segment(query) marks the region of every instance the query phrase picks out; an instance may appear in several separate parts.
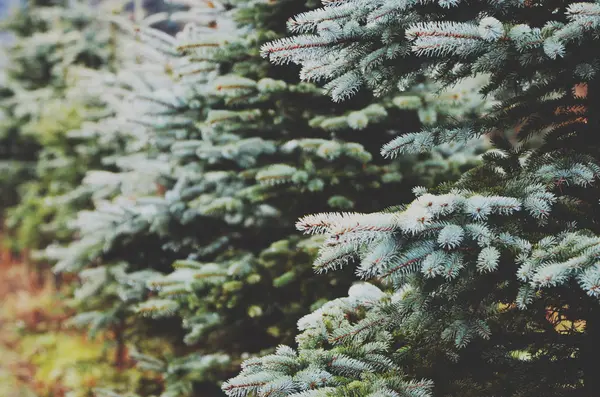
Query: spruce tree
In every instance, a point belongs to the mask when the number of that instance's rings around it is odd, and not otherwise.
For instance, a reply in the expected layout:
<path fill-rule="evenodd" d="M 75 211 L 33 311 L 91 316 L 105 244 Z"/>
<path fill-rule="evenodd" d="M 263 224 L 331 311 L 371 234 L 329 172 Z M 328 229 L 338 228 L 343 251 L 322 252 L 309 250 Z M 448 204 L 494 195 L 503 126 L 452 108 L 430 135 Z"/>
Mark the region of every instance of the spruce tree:
<path fill-rule="evenodd" d="M 444 97 L 430 98 L 427 82 L 402 96 L 390 96 L 375 102 L 368 93 L 350 103 L 334 105 L 317 86 L 298 82 L 294 74 L 260 60 L 259 45 L 280 36 L 285 28 L 280 19 L 307 8 L 293 3 L 240 2 L 231 8 L 210 1 L 189 11 L 173 13 L 172 19 L 195 21 L 174 37 L 149 27 L 145 21 L 131 29 L 140 41 L 130 49 L 139 59 L 121 70 L 115 79 L 128 91 L 116 104 L 117 116 L 104 122 L 107 127 L 131 132 L 126 152 L 114 159 L 121 172 L 91 171 L 83 182 L 97 190 L 95 210 L 81 212 L 76 226 L 81 239 L 67 247 L 51 247 L 46 253 L 57 260 L 56 271 L 78 272 L 83 282 L 76 295 L 81 313 L 72 322 L 89 326 L 92 331 L 121 329 L 125 340 L 138 344 L 143 353 L 132 354 L 142 367 L 161 373 L 165 381 L 164 396 L 191 394 L 192 386 L 204 395 L 221 394 L 215 386 L 233 372 L 246 353 L 256 353 L 274 344 L 292 341 L 296 318 L 346 290 L 351 276 L 335 274 L 325 280 L 308 277 L 320 238 L 302 238 L 293 230 L 294 219 L 308 212 L 334 209 L 370 211 L 390 205 L 403 198 L 408 186 L 443 175 L 449 177 L 474 164 L 481 143 L 466 147 L 450 145 L 437 151 L 427 166 L 417 168 L 414 159 L 404 163 L 404 168 L 392 166 L 374 156 L 393 128 L 408 124 L 431 123 L 434 118 L 462 118 L 486 106 L 477 95 L 449 90 Z M 151 349 L 144 349 L 144 339 L 162 334 L 172 345 L 173 350 L 153 358 Z M 178 330 L 180 320 L 167 318 L 176 314 L 183 319 L 183 330 Z M 377 195 L 383 188 L 394 193 Z M 146 317 L 133 317 L 131 309 Z"/>
<path fill-rule="evenodd" d="M 134 5 L 120 0 L 78 1 L 30 1 L 19 4 L 2 24 L 9 32 L 13 32 L 16 40 L 7 41 L 7 70 L 2 81 L 3 115 L 0 124 L 2 163 L 2 207 L 6 208 L 18 203 L 5 214 L 10 246 L 16 250 L 33 250 L 45 247 L 48 243 L 69 240 L 70 234 L 64 223 L 79 209 L 86 206 L 89 193 L 77 188 L 87 169 L 102 167 L 104 159 L 121 147 L 118 136 L 102 137 L 98 130 L 94 133 L 77 131 L 83 122 L 90 123 L 102 118 L 111 116 L 111 107 L 104 103 L 102 91 L 91 93 L 91 86 L 97 85 L 87 69 L 114 69 L 128 54 L 119 48 L 119 32 L 109 20 L 111 14 L 118 14 L 133 18 Z M 162 1 L 148 0 L 138 5 L 138 13 L 148 15 L 186 8 L 178 4 L 166 4 Z M 178 24 L 166 24 L 159 18 L 155 27 L 162 29 L 173 29 Z"/>
<path fill-rule="evenodd" d="M 276 353 L 245 362 L 242 372 L 222 387 L 229 396 L 526 396 L 595 396 L 598 392 L 595 359 L 598 354 L 600 268 L 598 264 L 598 143 L 593 139 L 599 120 L 595 114 L 598 92 L 598 31 L 600 27 L 600 4 L 596 2 L 546 1 L 495 1 L 325 0 L 322 8 L 295 16 L 287 22 L 293 36 L 265 44 L 262 54 L 275 63 L 299 63 L 303 78 L 328 81 L 326 86 L 335 102 L 345 100 L 364 86 L 381 93 L 405 88 L 421 72 L 443 85 L 451 85 L 469 76 L 488 74 L 491 81 L 480 92 L 500 100 L 493 109 L 475 120 L 453 121 L 400 135 L 383 146 L 381 152 L 386 158 L 425 152 L 444 144 L 488 135 L 495 147 L 485 155 L 483 163 L 454 184 L 431 189 L 415 186 L 416 199 L 407 206 L 373 213 L 325 213 L 303 217 L 296 225 L 304 233 L 324 235 L 326 241 L 315 264 L 318 270 L 331 270 L 354 261 L 359 277 L 372 282 L 352 286 L 348 297 L 332 301 L 299 322 L 298 349 L 280 345 Z M 516 143 L 502 137 L 504 132 L 516 130 Z M 536 148 L 524 145 L 532 138 L 540 138 Z"/>
<path fill-rule="evenodd" d="M 58 235 L 64 237 L 64 218 L 73 213 L 68 205 L 49 206 L 49 196 L 61 195 L 73 189 L 78 183 L 86 162 L 92 161 L 81 142 L 68 138 L 67 132 L 77 127 L 84 119 L 96 117 L 100 104 L 90 99 L 81 86 L 78 92 L 73 88 L 76 67 L 102 68 L 113 62 L 115 57 L 114 35 L 108 23 L 96 19 L 97 7 L 91 7 L 87 2 L 31 1 L 21 5 L 3 24 L 16 36 L 6 51 L 9 57 L 1 90 L 4 117 L 0 123 L 0 131 L 3 168 L 2 183 L 2 207 L 20 203 L 6 215 L 13 248 L 19 250 L 41 248 Z M 92 142 L 86 142 L 92 152 Z"/>

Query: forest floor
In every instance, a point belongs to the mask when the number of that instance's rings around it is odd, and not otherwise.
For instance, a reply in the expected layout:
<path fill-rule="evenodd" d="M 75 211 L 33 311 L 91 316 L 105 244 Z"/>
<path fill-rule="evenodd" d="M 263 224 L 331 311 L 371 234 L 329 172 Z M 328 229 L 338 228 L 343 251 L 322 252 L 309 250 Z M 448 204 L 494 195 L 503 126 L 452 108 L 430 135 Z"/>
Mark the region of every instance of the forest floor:
<path fill-rule="evenodd" d="M 23 262 L 0 249 L 0 395 L 4 397 L 79 397 L 85 391 L 89 392 L 95 385 L 97 379 L 101 375 L 87 369 L 84 364 L 96 365 L 103 360 L 104 348 L 102 341 L 89 341 L 84 333 L 65 327 L 65 322 L 69 315 L 63 294 L 55 288 L 51 274 L 41 277 L 39 272 L 30 270 Z"/>
<path fill-rule="evenodd" d="M 69 304 L 70 288 L 76 284 L 76 280 L 64 280 L 65 287 L 56 289 L 54 276 L 49 269 L 42 270 L 26 265 L 27 261 L 12 256 L 2 249 L 2 239 L 0 234 L 0 397 L 91 397 L 96 395 L 94 389 L 120 384 L 132 389 L 142 374 L 128 362 L 127 369 L 115 364 L 116 350 L 113 335 L 106 335 L 90 340 L 85 329 L 76 329 L 68 325 L 68 320 L 75 311 Z"/>
<path fill-rule="evenodd" d="M 14 304 L 22 291 L 28 290 L 28 281 L 23 267 L 5 251 L 0 250 L 0 358 L 0 389 L 5 397 L 22 397 L 37 396 L 30 387 L 34 371 L 31 365 L 21 357 L 18 351 L 19 336 L 17 331 L 20 320 L 14 317 Z"/>

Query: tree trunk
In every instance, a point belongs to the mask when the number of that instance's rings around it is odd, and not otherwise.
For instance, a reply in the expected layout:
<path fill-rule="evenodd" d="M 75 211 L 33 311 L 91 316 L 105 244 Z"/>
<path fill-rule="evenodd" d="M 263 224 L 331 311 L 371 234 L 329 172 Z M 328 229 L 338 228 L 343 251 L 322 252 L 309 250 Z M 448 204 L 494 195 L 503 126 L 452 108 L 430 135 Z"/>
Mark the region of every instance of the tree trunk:
<path fill-rule="evenodd" d="M 115 328 L 116 351 L 115 354 L 115 367 L 120 371 L 124 370 L 126 365 L 126 361 L 127 351 L 125 344 L 124 332 L 125 330 L 125 325 L 122 319 L 119 324 Z"/>

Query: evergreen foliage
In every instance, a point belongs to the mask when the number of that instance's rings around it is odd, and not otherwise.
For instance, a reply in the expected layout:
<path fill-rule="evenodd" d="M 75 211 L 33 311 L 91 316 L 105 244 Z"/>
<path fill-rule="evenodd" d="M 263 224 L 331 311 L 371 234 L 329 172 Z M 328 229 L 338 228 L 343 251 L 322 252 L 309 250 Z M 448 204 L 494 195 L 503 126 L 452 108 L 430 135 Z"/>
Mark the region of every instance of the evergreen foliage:
<path fill-rule="evenodd" d="M 15 33 L 16 40 L 7 51 L 10 57 L 2 86 L 4 117 L 1 125 L 3 162 L 3 208 L 19 202 L 5 214 L 12 249 L 19 251 L 40 249 L 53 241 L 67 241 L 71 235 L 65 224 L 76 211 L 89 205 L 89 192 L 79 187 L 86 170 L 104 167 L 115 169 L 106 158 L 121 150 L 122 139 L 116 135 L 104 134 L 100 131 L 77 131 L 82 123 L 92 123 L 100 119 L 113 116 L 114 112 L 106 101 L 112 98 L 100 88 L 93 93 L 91 87 L 96 85 L 88 69 L 102 69 L 115 70 L 128 54 L 120 49 L 120 34 L 110 22 L 111 14 L 123 14 L 133 18 L 133 4 L 118 0 L 78 1 L 30 1 L 23 4 L 4 24 L 8 31 Z M 152 14 L 156 28 L 173 30 L 178 25 L 164 24 L 164 13 L 187 8 L 178 4 L 166 4 L 162 1 L 150 0 L 138 6 L 138 14 Z"/>
<path fill-rule="evenodd" d="M 261 50 L 273 63 L 299 63 L 303 79 L 325 81 L 333 101 L 347 100 L 364 85 L 380 94 L 408 86 L 421 72 L 442 85 L 451 85 L 467 77 L 487 73 L 491 81 L 480 91 L 501 100 L 493 109 L 475 120 L 458 120 L 400 135 L 383 146 L 381 154 L 390 158 L 429 151 L 440 145 L 489 135 L 495 147 L 479 166 L 452 185 L 442 185 L 432 191 L 418 186 L 413 190 L 417 198 L 407 206 L 373 213 L 326 213 L 302 217 L 296 227 L 305 233 L 323 235 L 325 240 L 314 266 L 320 271 L 333 270 L 355 262 L 358 276 L 373 283 L 353 286 L 348 297 L 334 301 L 299 321 L 298 349 L 281 346 L 274 354 L 246 361 L 240 374 L 222 386 L 229 396 L 547 396 L 594 396 L 599 388 L 596 361 L 599 352 L 598 259 L 599 147 L 593 136 L 597 133 L 598 37 L 600 6 L 597 2 L 496 0 L 492 1 L 325 0 L 322 8 L 296 15 L 287 22 L 288 29 L 297 35 L 266 43 Z M 516 145 L 503 137 L 504 132 L 518 129 Z M 528 148 L 523 144 L 534 137 L 542 138 L 537 148 Z"/>
<path fill-rule="evenodd" d="M 313 279 L 310 267 L 323 238 L 298 236 L 293 222 L 307 213 L 334 210 L 371 212 L 406 199 L 409 186 L 454 178 L 474 165 L 484 147 L 483 141 L 445 145 L 431 155 L 416 155 L 393 165 L 378 157 L 379 146 L 389 139 L 389 131 L 403 131 L 452 119 L 468 119 L 489 106 L 480 96 L 460 88 L 446 90 L 442 96 L 429 95 L 433 87 L 426 78 L 403 95 L 391 95 L 376 101 L 368 93 L 343 104 L 335 104 L 314 84 L 297 82 L 296 73 L 273 67 L 259 57 L 259 45 L 280 36 L 285 28 L 281 21 L 307 7 L 290 1 L 270 3 L 241 1 L 224 4 L 209 1 L 133 24 L 122 18 L 112 18 L 133 38 L 122 50 L 132 56 L 116 73 L 94 74 L 90 81 L 105 93 L 113 115 L 79 127 L 79 134 L 96 136 L 97 130 L 110 137 L 120 134 L 125 139 L 123 151 L 103 159 L 116 168 L 87 171 L 81 189 L 93 192 L 94 209 L 80 211 L 72 226 L 79 238 L 71 244 L 52 244 L 43 252 L 46 259 L 56 262 L 55 272 L 77 273 L 81 281 L 73 299 L 79 313 L 71 324 L 88 327 L 92 335 L 112 331 L 117 344 L 131 343 L 132 358 L 143 368 L 161 375 L 164 382 L 160 396 L 221 395 L 218 384 L 234 373 L 242 359 L 279 343 L 291 343 L 297 318 L 347 290 L 352 276 L 346 272 Z M 175 37 L 149 26 L 163 18 L 189 22 Z M 172 353 L 162 354 L 143 345 L 147 338 L 160 336 L 172 346 Z M 107 396 L 125 391 L 103 390 Z"/>
<path fill-rule="evenodd" d="M 4 212 L 8 206 L 20 203 L 7 217 L 9 227 L 17 237 L 13 241 L 13 248 L 18 250 L 39 248 L 49 241 L 43 235 L 55 236 L 60 233 L 62 218 L 73 213 L 67 206 L 49 207 L 45 198 L 64 194 L 75 187 L 90 156 L 79 142 L 71 142 L 65 132 L 78 127 L 84 119 L 101 116 L 101 104 L 95 103 L 80 87 L 79 94 L 72 89 L 75 67 L 102 68 L 113 62 L 116 56 L 115 37 L 107 23 L 96 18 L 97 9 L 84 2 L 28 1 L 4 22 L 6 29 L 14 33 L 15 39 L 6 52 L 10 59 L 3 71 L 5 77 L 1 85 L 3 117 L 0 122 L 0 146 L 2 153 L 1 206 Z"/>

